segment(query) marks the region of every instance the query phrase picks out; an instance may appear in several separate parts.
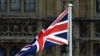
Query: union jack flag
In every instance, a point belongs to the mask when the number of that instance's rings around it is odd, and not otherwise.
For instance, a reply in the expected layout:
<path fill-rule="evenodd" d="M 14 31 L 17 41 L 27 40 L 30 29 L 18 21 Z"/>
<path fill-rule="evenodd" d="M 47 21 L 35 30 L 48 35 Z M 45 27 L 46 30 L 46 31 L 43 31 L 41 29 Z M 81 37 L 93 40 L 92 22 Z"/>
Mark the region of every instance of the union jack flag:
<path fill-rule="evenodd" d="M 44 49 L 45 48 L 46 48 L 57 45 L 67 45 L 68 43 L 67 35 L 68 33 L 68 9 L 67 9 L 63 11 L 51 24 L 43 29 L 42 30 L 31 43 L 24 46 L 19 53 L 18 53 L 14 56 L 21 56 L 26 54 L 30 54 L 38 52 Z"/>

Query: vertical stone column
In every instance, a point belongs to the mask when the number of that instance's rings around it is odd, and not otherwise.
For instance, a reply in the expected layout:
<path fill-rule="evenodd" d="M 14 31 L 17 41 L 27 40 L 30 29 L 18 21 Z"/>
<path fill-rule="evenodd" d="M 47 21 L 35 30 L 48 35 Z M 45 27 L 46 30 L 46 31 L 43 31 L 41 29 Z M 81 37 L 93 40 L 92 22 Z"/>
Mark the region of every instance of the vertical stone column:
<path fill-rule="evenodd" d="M 60 56 L 61 52 L 60 54 L 61 51 L 60 50 L 61 47 L 59 46 L 54 47 L 56 48 L 54 52 L 53 50 L 54 53 L 52 54 L 55 56 Z"/>
<path fill-rule="evenodd" d="M 46 1 L 44 0 L 37 0 L 38 4 L 37 2 L 38 6 L 38 8 L 36 8 L 37 13 L 38 12 L 40 18 L 44 18 L 45 16 L 45 14 L 46 10 L 45 12 Z M 37 10 L 38 10 L 39 11 L 37 11 Z"/>
<path fill-rule="evenodd" d="M 7 8 L 7 12 L 11 11 L 10 10 L 10 0 L 7 0 L 7 6 L 6 4 Z"/>
<path fill-rule="evenodd" d="M 93 16 L 95 13 L 94 14 L 95 10 L 94 8 L 96 7 L 94 7 L 95 3 L 96 0 L 88 0 L 88 12 L 89 18 L 93 18 Z"/>
<path fill-rule="evenodd" d="M 79 11 L 80 8 L 79 7 L 80 3 L 79 5 L 79 0 L 74 0 L 73 3 L 74 3 L 73 8 L 74 12 L 73 10 L 74 19 L 75 18 L 80 16 Z"/>
<path fill-rule="evenodd" d="M 80 3 L 79 5 L 80 9 L 79 11 L 80 15 L 80 17 L 86 17 L 87 14 L 86 13 L 87 9 L 86 11 L 87 7 L 86 9 L 87 5 L 87 0 L 80 0 L 79 4 Z"/>
<path fill-rule="evenodd" d="M 79 37 L 80 39 L 79 32 L 79 22 L 76 22 L 76 23 L 73 28 L 74 32 L 73 30 L 73 35 L 75 35 L 75 40 L 76 38 L 75 43 L 75 56 L 80 56 L 80 46 Z M 79 4 L 80 6 L 79 1 L 80 0 L 74 0 L 73 3 L 74 4 L 73 9 L 74 10 L 73 13 L 74 16 L 72 17 L 75 18 L 80 17 L 80 14 L 79 9 L 80 11 Z"/>
<path fill-rule="evenodd" d="M 24 0 L 20 0 L 21 2 L 21 11 L 23 14 L 24 10 Z"/>
<path fill-rule="evenodd" d="M 93 18 L 94 10 L 94 1 L 96 0 L 87 0 L 87 19 L 88 17 L 91 21 L 91 18 Z M 95 44 L 91 41 L 89 41 L 88 46 L 88 51 L 86 52 L 88 52 L 87 56 L 95 56 L 93 55 L 94 53 L 93 54 L 94 49 L 93 51 L 93 44 Z M 95 23 L 91 22 L 90 23 L 89 31 L 90 39 L 93 39 L 94 37 L 94 24 Z"/>
<path fill-rule="evenodd" d="M 90 12 L 92 9 L 90 11 L 90 5 L 91 7 L 90 2 L 90 0 L 87 0 L 87 18 L 90 18 Z"/>
<path fill-rule="evenodd" d="M 94 37 L 94 25 L 92 21 L 90 24 L 90 39 L 93 39 Z M 87 47 L 89 47 L 89 50 L 88 51 L 90 56 L 94 56 L 93 53 L 93 42 L 91 40 L 89 44 L 91 45 Z M 89 51 L 90 51 L 90 52 L 89 53 Z"/>
<path fill-rule="evenodd" d="M 89 56 L 94 56 L 93 50 L 94 52 L 93 47 L 93 41 L 92 43 L 91 41 L 90 46 L 87 46 L 91 48 L 90 49 Z"/>
<path fill-rule="evenodd" d="M 11 47 L 6 48 L 5 46 L 6 50 L 7 53 L 5 54 L 8 56 L 10 55 L 10 51 Z M 8 46 L 10 44 L 5 44 L 3 45 Z"/>
<path fill-rule="evenodd" d="M 47 17 L 53 17 L 53 13 L 54 9 L 53 11 L 54 7 L 54 3 L 53 0 L 46 0 L 46 11 L 47 9 L 46 13 Z"/>
<path fill-rule="evenodd" d="M 74 23 L 73 30 L 73 34 L 75 41 L 75 47 L 74 52 L 75 50 L 74 54 L 75 52 L 75 56 L 80 56 L 80 46 L 79 37 L 80 39 L 79 32 L 79 23 Z"/>
<path fill-rule="evenodd" d="M 57 2 L 56 12 L 58 13 L 56 13 L 58 17 L 59 13 L 60 14 L 63 8 L 62 7 L 62 1 L 60 0 L 55 1 Z"/>

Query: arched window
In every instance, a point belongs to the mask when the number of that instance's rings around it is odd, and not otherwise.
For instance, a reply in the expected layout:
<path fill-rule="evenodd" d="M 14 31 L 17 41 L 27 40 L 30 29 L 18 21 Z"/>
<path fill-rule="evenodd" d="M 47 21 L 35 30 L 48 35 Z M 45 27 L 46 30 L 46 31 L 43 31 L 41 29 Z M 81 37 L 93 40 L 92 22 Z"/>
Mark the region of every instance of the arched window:
<path fill-rule="evenodd" d="M 18 53 L 20 49 L 15 46 L 11 48 L 10 52 L 10 56 L 16 56 L 14 55 Z"/>
<path fill-rule="evenodd" d="M 0 47 L 0 56 L 5 56 L 6 51 L 5 53 L 5 51 L 6 50 Z"/>

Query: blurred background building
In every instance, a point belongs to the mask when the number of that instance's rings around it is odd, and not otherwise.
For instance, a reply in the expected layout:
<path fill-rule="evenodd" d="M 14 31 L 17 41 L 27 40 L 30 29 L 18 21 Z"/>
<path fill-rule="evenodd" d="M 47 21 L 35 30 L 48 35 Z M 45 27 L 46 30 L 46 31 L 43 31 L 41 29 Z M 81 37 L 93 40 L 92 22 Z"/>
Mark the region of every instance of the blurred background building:
<path fill-rule="evenodd" d="M 68 7 L 69 6 L 67 6 L 70 1 L 73 3 L 73 56 L 100 56 L 100 0 L 0 0 L 0 56 L 13 56 L 25 45 L 30 42 L 41 29 L 49 23 L 52 19 L 57 17 L 64 9 Z M 40 56 L 65 56 L 65 54 L 68 55 L 68 46 L 55 46 L 44 50 L 41 52 L 34 54 L 26 55 L 29 56 L 33 56 L 31 55 Z"/>

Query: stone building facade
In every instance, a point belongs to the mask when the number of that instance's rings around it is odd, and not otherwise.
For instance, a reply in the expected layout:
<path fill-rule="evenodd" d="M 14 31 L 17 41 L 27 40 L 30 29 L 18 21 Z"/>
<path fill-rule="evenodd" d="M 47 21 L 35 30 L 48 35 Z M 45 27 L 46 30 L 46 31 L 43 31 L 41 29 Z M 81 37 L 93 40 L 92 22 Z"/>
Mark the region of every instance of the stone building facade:
<path fill-rule="evenodd" d="M 70 2 L 72 2 L 73 6 L 73 27 L 73 56 L 100 56 L 100 22 L 100 0 L 0 0 L 0 56 L 13 56 L 25 45 L 30 42 L 41 29 L 48 24 L 51 20 L 59 15 L 64 9 L 68 7 L 67 4 Z M 41 52 L 34 54 L 26 55 L 29 56 L 34 56 L 32 55 L 39 56 L 67 56 L 68 54 L 69 47 L 67 46 L 55 46 L 44 50 Z"/>

